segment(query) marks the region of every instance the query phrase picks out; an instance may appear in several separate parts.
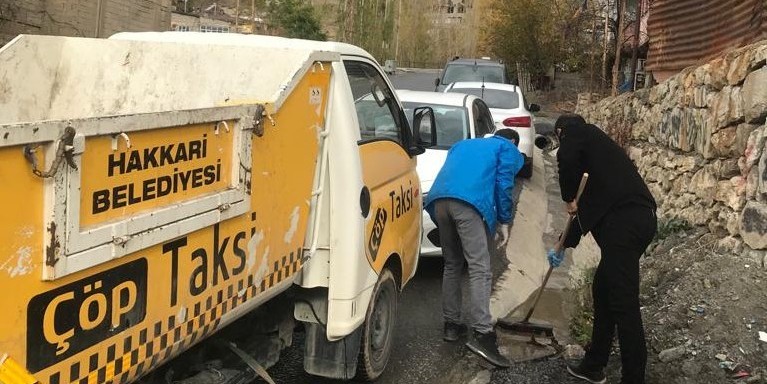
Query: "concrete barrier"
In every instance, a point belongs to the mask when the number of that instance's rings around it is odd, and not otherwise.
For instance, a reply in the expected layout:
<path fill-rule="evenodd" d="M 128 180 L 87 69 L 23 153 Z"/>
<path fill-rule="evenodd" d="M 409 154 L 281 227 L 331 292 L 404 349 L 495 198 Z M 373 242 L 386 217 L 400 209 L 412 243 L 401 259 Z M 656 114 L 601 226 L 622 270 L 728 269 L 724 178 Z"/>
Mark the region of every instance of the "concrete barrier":
<path fill-rule="evenodd" d="M 533 175 L 530 179 L 523 182 L 513 225 L 510 232 L 505 254 L 509 262 L 508 268 L 496 283 L 491 298 L 490 307 L 493 318 L 503 317 L 526 301 L 531 294 L 540 286 L 543 277 L 548 267 L 542 235 L 546 226 L 548 206 L 546 187 L 546 177 L 545 166 L 541 151 L 536 148 L 534 152 Z"/>

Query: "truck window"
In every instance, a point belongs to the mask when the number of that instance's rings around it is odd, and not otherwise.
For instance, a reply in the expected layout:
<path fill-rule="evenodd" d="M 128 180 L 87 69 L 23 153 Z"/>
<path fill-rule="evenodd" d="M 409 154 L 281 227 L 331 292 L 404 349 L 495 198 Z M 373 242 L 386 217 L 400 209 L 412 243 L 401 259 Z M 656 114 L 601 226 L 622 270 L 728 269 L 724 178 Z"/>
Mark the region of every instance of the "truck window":
<path fill-rule="evenodd" d="M 344 63 L 354 99 L 361 137 L 361 141 L 366 141 L 380 139 L 388 139 L 404 145 L 401 118 L 401 113 L 391 90 L 387 85 L 382 76 L 373 66 L 366 63 L 354 61 L 345 61 Z"/>

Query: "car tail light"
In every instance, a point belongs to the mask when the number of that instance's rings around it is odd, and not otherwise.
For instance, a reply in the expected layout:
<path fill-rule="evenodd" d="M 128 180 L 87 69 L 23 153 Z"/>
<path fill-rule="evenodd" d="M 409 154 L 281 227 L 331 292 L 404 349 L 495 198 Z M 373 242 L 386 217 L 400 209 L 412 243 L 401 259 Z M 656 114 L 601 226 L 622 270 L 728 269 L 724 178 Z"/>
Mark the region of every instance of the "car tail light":
<path fill-rule="evenodd" d="M 510 117 L 504 120 L 503 121 L 503 125 L 507 127 L 524 127 L 528 128 L 531 127 L 531 118 L 528 116 L 521 116 L 519 117 Z"/>

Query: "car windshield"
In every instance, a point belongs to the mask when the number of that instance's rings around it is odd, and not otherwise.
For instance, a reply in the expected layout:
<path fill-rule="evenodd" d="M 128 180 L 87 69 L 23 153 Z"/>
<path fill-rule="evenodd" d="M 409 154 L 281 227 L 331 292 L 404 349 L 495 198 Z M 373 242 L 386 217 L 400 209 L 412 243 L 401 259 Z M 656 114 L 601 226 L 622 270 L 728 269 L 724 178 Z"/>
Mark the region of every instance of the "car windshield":
<path fill-rule="evenodd" d="M 450 92 L 470 94 L 482 98 L 489 108 L 500 109 L 514 109 L 519 108 L 519 96 L 518 92 L 484 88 L 484 93 L 481 88 L 452 88 Z"/>
<path fill-rule="evenodd" d="M 448 84 L 461 81 L 480 81 L 499 83 L 504 83 L 503 66 L 493 65 L 453 64 L 449 64 L 446 68 L 442 83 L 444 84 Z"/>
<path fill-rule="evenodd" d="M 428 106 L 434 110 L 437 132 L 437 145 L 432 148 L 445 149 L 449 149 L 452 145 L 461 140 L 469 138 L 468 120 L 467 111 L 465 107 L 408 102 L 403 102 L 406 114 L 412 127 L 412 120 L 413 110 L 418 107 Z"/>

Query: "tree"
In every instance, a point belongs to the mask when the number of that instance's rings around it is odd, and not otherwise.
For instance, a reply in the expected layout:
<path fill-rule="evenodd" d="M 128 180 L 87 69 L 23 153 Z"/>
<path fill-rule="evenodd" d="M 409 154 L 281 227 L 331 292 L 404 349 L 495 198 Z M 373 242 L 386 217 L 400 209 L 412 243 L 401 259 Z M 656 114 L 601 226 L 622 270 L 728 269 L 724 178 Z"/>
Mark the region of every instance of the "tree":
<path fill-rule="evenodd" d="M 473 0 L 474 8 L 466 7 L 458 0 L 453 0 L 454 4 L 461 4 L 461 11 L 456 11 L 451 21 L 439 4 L 441 0 L 337 0 L 335 9 L 338 15 L 334 25 L 338 28 L 336 39 L 362 47 L 369 52 L 380 61 L 395 58 L 401 66 L 441 66 L 447 58 L 455 56 L 474 56 L 476 52 L 476 40 L 475 25 L 484 20 L 482 15 L 477 12 L 478 4 L 485 0 Z"/>
<path fill-rule="evenodd" d="M 626 8 L 626 0 L 618 0 L 616 7 L 618 11 L 617 15 L 618 19 L 618 26 L 616 36 L 616 40 L 615 55 L 613 69 L 612 92 L 611 91 L 612 96 L 616 96 L 618 93 L 619 81 L 619 77 L 621 58 L 621 54 L 623 43 Z"/>
<path fill-rule="evenodd" d="M 610 39 L 610 28 L 609 30 L 610 23 L 609 12 L 610 14 L 611 5 L 610 0 L 606 0 L 603 10 L 604 25 L 603 38 L 603 44 L 602 67 L 602 87 L 606 89 L 608 82 L 608 51 Z"/>
<path fill-rule="evenodd" d="M 634 21 L 634 26 L 632 44 L 632 53 L 630 65 L 630 78 L 632 82 L 632 87 L 637 70 L 638 58 L 639 44 L 641 40 L 640 36 L 641 32 L 641 23 L 643 11 L 643 0 L 638 0 L 636 6 Z"/>
<path fill-rule="evenodd" d="M 362 47 L 381 61 L 395 56 L 396 46 L 396 24 L 400 11 L 399 7 L 403 1 L 387 0 L 340 0 L 337 24 L 339 28 L 339 38 L 343 41 Z"/>
<path fill-rule="evenodd" d="M 278 30 L 281 35 L 286 37 L 325 41 L 328 38 L 322 29 L 319 21 L 314 12 L 314 7 L 305 0 L 274 0 L 269 3 L 268 10 L 270 26 Z"/>
<path fill-rule="evenodd" d="M 583 13 L 586 3 L 582 0 L 489 0 L 485 14 L 488 20 L 483 29 L 481 41 L 484 51 L 512 62 L 517 62 L 534 77 L 546 74 L 554 65 L 559 64 L 571 70 L 579 69 L 587 63 L 591 46 Z"/>
<path fill-rule="evenodd" d="M 436 44 L 430 32 L 432 27 L 431 18 L 433 17 L 431 5 L 424 1 L 403 1 L 402 5 L 399 35 L 399 53 L 400 61 L 410 66 L 423 66 L 436 61 L 441 61 L 436 59 L 433 49 Z"/>

